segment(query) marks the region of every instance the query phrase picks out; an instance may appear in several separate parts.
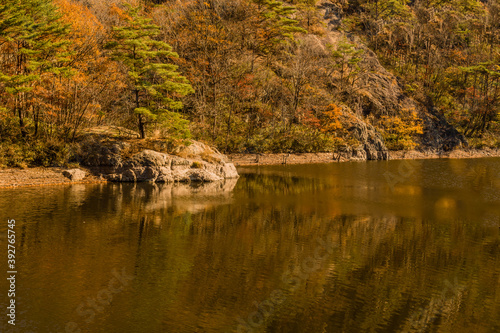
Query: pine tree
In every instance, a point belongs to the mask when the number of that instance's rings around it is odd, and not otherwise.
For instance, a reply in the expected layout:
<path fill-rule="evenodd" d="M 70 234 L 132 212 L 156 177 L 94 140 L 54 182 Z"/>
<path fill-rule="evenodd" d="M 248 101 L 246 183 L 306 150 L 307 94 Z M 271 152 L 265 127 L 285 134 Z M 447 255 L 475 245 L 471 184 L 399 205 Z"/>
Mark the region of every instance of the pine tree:
<path fill-rule="evenodd" d="M 308 31 L 298 26 L 298 21 L 290 17 L 296 12 L 295 7 L 283 5 L 283 2 L 275 0 L 253 0 L 258 6 L 261 19 L 260 23 L 261 29 L 259 29 L 257 38 L 258 42 L 257 53 L 266 56 L 274 53 L 279 45 L 287 43 L 294 40 L 293 35 L 296 33 L 304 33 Z"/>
<path fill-rule="evenodd" d="M 36 136 L 38 129 L 40 109 L 34 89 L 41 83 L 44 75 L 72 75 L 71 68 L 64 65 L 69 62 L 70 54 L 65 50 L 70 41 L 65 38 L 69 32 L 69 27 L 60 21 L 61 16 L 54 5 L 49 0 L 26 0 L 20 1 L 9 0 L 0 7 L 0 47 L 10 53 L 0 65 L 0 82 L 11 101 L 14 114 L 18 117 L 21 133 L 24 138 L 28 133 L 25 122 L 29 112 L 33 117 L 34 130 Z"/>
<path fill-rule="evenodd" d="M 329 45 L 332 52 L 331 55 L 333 62 L 332 73 L 338 73 L 338 77 L 337 81 L 341 84 L 337 85 L 340 91 L 343 92 L 349 84 L 353 86 L 359 73 L 360 73 L 361 69 L 358 64 L 361 60 L 361 55 L 365 52 L 361 49 L 357 49 L 355 45 L 347 42 L 346 40 L 341 40 L 335 46 Z"/>
<path fill-rule="evenodd" d="M 177 71 L 178 66 L 165 62 L 170 58 L 178 58 L 178 54 L 172 51 L 171 46 L 164 42 L 155 40 L 159 33 L 159 27 L 151 23 L 151 19 L 146 18 L 139 15 L 140 7 L 133 7 L 127 4 L 127 10 L 124 16 L 127 22 L 123 27 L 114 27 L 114 37 L 112 42 L 108 43 L 108 47 L 112 49 L 114 59 L 123 63 L 128 69 L 128 75 L 131 95 L 135 106 L 134 111 L 138 116 L 138 127 L 142 139 L 146 136 L 145 125 L 151 122 L 157 122 L 171 129 L 174 134 L 185 136 L 189 134 L 186 121 L 177 113 L 172 111 L 184 107 L 178 98 L 186 95 L 194 91 L 188 80 Z"/>
<path fill-rule="evenodd" d="M 9 41 L 19 34 L 20 28 L 23 22 L 23 12 L 20 8 L 20 0 L 4 0 L 0 5 L 0 46 Z"/>

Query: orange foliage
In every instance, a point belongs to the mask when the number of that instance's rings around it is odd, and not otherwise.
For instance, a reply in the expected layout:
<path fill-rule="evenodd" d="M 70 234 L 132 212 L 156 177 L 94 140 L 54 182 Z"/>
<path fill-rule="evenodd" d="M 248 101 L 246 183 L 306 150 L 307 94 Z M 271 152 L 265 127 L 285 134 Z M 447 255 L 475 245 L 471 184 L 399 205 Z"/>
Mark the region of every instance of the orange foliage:
<path fill-rule="evenodd" d="M 342 109 L 338 106 L 332 103 L 327 106 L 327 110 L 323 113 L 324 117 L 321 131 L 330 133 L 334 133 L 339 130 L 342 129 L 342 125 L 340 121 L 340 118 L 342 114 Z"/>
<path fill-rule="evenodd" d="M 59 75 L 55 73 L 45 73 L 41 79 L 42 84 L 34 89 L 35 105 L 43 116 L 45 123 L 54 124 L 62 128 L 71 128 L 75 130 L 85 124 L 89 124 L 95 119 L 102 109 L 102 101 L 111 102 L 104 95 L 109 94 L 112 86 L 112 94 L 116 94 L 123 85 L 122 75 L 118 64 L 108 59 L 101 51 L 101 45 L 106 33 L 104 27 L 88 8 L 80 4 L 67 0 L 53 0 L 62 15 L 62 20 L 71 26 L 70 41 L 71 65 L 75 69 L 73 75 L 69 77 Z"/>

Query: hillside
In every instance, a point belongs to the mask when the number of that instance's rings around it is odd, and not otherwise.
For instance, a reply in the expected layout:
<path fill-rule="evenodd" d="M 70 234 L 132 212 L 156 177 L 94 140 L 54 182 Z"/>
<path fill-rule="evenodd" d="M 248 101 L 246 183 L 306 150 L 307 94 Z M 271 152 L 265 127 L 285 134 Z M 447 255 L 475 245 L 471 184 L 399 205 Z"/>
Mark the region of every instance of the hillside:
<path fill-rule="evenodd" d="M 4 0 L 0 6 L 0 166 L 53 165 L 74 161 L 73 146 L 85 129 L 97 126 L 123 126 L 138 133 L 143 138 L 162 138 L 180 144 L 191 138 L 210 144 L 227 153 L 336 152 L 367 159 L 388 159 L 388 150 L 448 151 L 459 148 L 500 148 L 500 0 L 474 1 L 327 0 L 205 0 L 125 1 L 117 0 Z"/>

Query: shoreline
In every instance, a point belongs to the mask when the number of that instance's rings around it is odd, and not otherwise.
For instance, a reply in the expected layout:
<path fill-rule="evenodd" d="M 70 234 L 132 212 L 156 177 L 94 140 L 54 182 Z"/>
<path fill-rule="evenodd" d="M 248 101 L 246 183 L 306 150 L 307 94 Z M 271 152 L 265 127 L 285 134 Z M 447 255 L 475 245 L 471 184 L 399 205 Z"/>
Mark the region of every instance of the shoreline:
<path fill-rule="evenodd" d="M 227 154 L 229 160 L 236 166 L 280 165 L 297 164 L 339 163 L 340 162 L 367 162 L 363 159 L 339 157 L 334 153 L 267 153 L 265 154 Z M 408 159 L 412 160 L 425 159 L 462 159 L 477 158 L 500 157 L 500 149 L 496 149 L 484 148 L 486 149 L 456 150 L 448 152 L 422 152 L 414 150 L 406 151 L 389 151 L 389 160 L 397 160 Z"/>
<path fill-rule="evenodd" d="M 68 178 L 61 173 L 68 168 L 56 167 L 34 167 L 32 168 L 20 169 L 14 168 L 0 169 L 0 189 L 24 187 L 45 186 L 67 185 L 78 184 L 86 184 L 105 183 L 109 181 L 93 175 L 88 169 L 80 167 L 78 168 L 87 172 L 87 176 L 82 180 L 75 181 Z"/>
<path fill-rule="evenodd" d="M 57 167 L 33 167 L 35 168 L 18 169 L 14 168 L 0 169 L 0 189 L 39 186 L 51 186 L 62 185 L 83 184 L 106 183 L 107 180 L 94 175 L 92 171 L 86 168 L 78 167 L 88 174 L 83 180 L 74 181 L 61 174 L 67 168 Z M 300 153 L 294 154 L 277 153 L 273 154 L 227 154 L 230 163 L 234 163 L 235 167 L 242 166 L 277 165 L 302 164 L 334 163 L 349 162 L 366 162 L 366 160 L 352 158 L 348 159 L 343 157 L 338 158 L 338 155 L 333 153 Z M 462 159 L 496 157 L 500 157 L 500 149 L 486 149 L 477 150 L 456 150 L 449 152 L 443 153 L 411 151 L 389 151 L 390 160 L 396 160 L 409 159 L 413 160 L 422 159 Z"/>

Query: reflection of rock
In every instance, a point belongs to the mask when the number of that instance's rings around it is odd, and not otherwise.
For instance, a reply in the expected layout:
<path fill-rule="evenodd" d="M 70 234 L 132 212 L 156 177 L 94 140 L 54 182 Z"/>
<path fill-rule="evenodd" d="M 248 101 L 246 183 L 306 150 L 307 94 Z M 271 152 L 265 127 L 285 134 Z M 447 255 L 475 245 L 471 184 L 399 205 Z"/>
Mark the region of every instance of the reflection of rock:
<path fill-rule="evenodd" d="M 82 170 L 76 168 L 74 169 L 66 170 L 62 172 L 63 175 L 73 181 L 79 181 L 86 177 L 86 172 Z"/>
<path fill-rule="evenodd" d="M 72 186 L 68 187 L 68 191 L 66 195 L 65 196 L 68 200 L 70 205 L 73 207 L 78 207 L 82 205 L 85 201 L 86 198 L 88 194 L 89 187 L 85 184 L 73 184 Z"/>
<path fill-rule="evenodd" d="M 174 206 L 179 210 L 194 213 L 204 210 L 209 207 L 221 204 L 226 203 L 231 199 L 231 193 L 237 183 L 237 179 L 228 179 L 209 183 L 200 183 L 194 186 L 186 184 L 165 184 L 135 185 L 131 191 L 134 198 L 139 198 L 144 205 L 144 209 L 150 212 Z"/>

